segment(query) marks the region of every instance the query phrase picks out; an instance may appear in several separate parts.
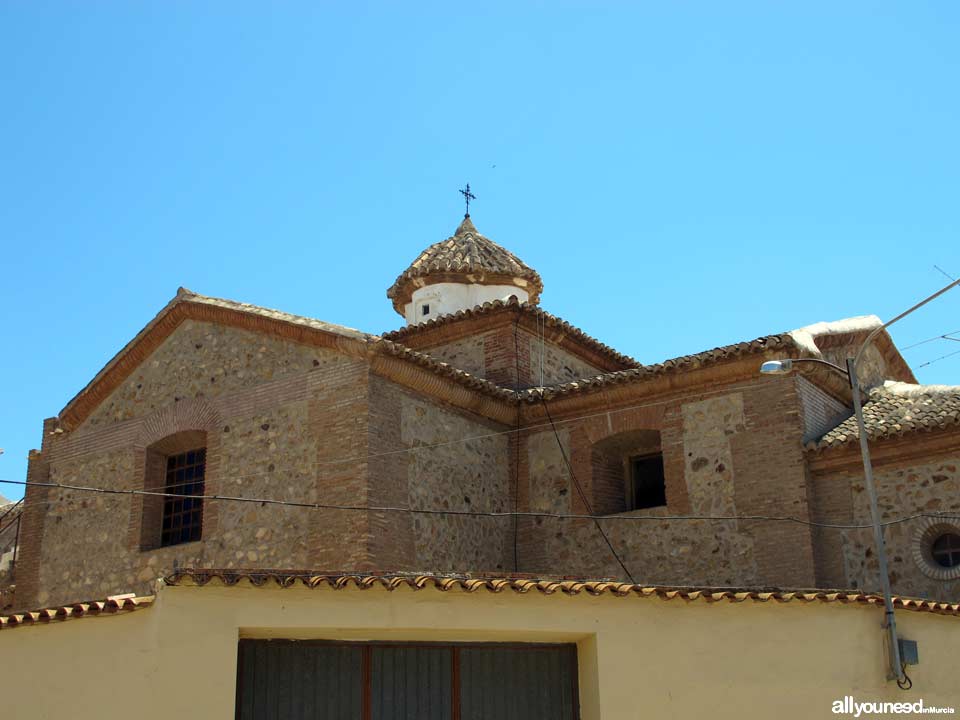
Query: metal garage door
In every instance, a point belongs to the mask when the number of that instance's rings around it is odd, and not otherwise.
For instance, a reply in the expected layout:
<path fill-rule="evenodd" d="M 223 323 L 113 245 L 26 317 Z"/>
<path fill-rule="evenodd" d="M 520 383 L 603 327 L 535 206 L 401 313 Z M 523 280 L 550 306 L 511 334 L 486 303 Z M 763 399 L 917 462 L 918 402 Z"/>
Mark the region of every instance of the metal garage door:
<path fill-rule="evenodd" d="M 465 644 L 345 643 L 281 640 L 241 640 L 239 645 L 236 717 L 241 720 L 456 720 L 554 718 L 561 720 L 576 720 L 578 713 L 576 646 L 535 644 Z"/>

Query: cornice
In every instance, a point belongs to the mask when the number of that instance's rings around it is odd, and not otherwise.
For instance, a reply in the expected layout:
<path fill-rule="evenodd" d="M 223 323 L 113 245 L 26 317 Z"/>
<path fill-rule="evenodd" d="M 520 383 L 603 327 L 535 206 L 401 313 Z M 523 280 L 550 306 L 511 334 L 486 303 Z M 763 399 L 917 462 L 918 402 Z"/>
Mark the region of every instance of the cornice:
<path fill-rule="evenodd" d="M 918 460 L 926 463 L 948 458 L 956 458 L 960 453 L 960 425 L 923 431 L 919 430 L 895 437 L 869 441 L 871 463 L 875 468 L 902 465 L 917 464 Z M 819 474 L 845 472 L 863 472 L 863 466 L 859 443 L 850 443 L 840 446 L 804 450 L 808 465 L 812 473 Z"/>

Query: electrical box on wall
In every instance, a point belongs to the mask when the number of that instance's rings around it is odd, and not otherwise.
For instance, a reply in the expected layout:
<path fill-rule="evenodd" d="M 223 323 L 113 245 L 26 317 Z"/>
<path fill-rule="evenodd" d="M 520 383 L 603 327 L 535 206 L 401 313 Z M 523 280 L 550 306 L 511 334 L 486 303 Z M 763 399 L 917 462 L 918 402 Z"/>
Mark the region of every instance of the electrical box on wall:
<path fill-rule="evenodd" d="M 902 663 L 908 665 L 919 665 L 918 645 L 916 641 L 908 640 L 902 638 L 898 638 L 898 642 L 900 658 Z"/>

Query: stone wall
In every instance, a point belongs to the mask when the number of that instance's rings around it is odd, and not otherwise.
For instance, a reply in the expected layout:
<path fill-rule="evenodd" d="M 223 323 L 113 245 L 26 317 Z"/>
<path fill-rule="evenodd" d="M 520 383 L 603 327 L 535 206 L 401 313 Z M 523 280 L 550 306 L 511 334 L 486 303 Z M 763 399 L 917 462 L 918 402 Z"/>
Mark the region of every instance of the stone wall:
<path fill-rule="evenodd" d="M 656 424 L 662 435 L 667 485 L 667 506 L 616 513 L 599 522 L 636 582 L 675 585 L 703 583 L 721 585 L 746 584 L 757 581 L 752 539 L 733 523 L 657 520 L 668 515 L 725 515 L 737 513 L 733 496 L 733 465 L 728 434 L 743 431 L 742 398 L 736 394 L 702 402 L 665 405 L 658 409 Z M 541 562 L 546 573 L 623 578 L 624 573 L 592 520 L 539 518 L 535 522 L 544 551 Z M 555 439 L 553 431 L 531 434 L 528 444 L 532 508 L 553 513 L 585 512 Z M 602 465 L 583 462 L 587 450 L 638 430 L 650 429 L 650 412 L 631 427 L 629 416 L 620 420 L 613 434 L 600 440 L 597 428 L 576 427 L 562 430 L 561 438 L 585 494 L 592 499 L 591 508 L 596 514 L 604 514 L 597 486 Z M 647 517 L 646 521 L 612 519 L 626 515 Z"/>
<path fill-rule="evenodd" d="M 145 488 L 147 449 L 163 438 L 190 430 L 206 433 L 208 494 L 353 507 L 318 509 L 223 501 L 205 502 L 202 540 L 154 550 L 142 544 L 145 506 L 141 497 L 29 487 L 18 567 L 17 605 L 23 608 L 148 589 L 151 581 L 178 566 L 277 568 L 337 571 L 414 570 L 625 577 L 592 519 L 554 517 L 492 518 L 413 511 L 509 511 L 514 507 L 551 515 L 594 514 L 636 581 L 652 584 L 807 587 L 827 584 L 874 589 L 876 573 L 869 532 L 833 533 L 775 520 L 670 519 L 674 516 L 787 516 L 870 520 L 857 474 L 809 474 L 802 449 L 803 435 L 832 407 L 797 378 L 753 378 L 684 397 L 661 395 L 649 403 L 623 392 L 608 395 L 591 409 L 555 413 L 557 432 L 537 422 L 519 432 L 433 400 L 372 373 L 366 361 L 256 333 L 187 320 L 76 430 L 58 433 L 55 420 L 44 424 L 42 452 L 31 455 L 28 480 L 128 490 Z M 885 516 L 922 511 L 960 512 L 960 462 L 931 460 L 914 468 L 878 468 Z M 439 349 L 449 362 L 478 367 L 501 384 L 514 385 L 519 361 L 521 384 L 539 381 L 539 347 L 533 335 L 509 325 Z M 656 449 L 664 456 L 667 506 L 629 512 L 649 519 L 624 521 L 623 458 Z M 955 598 L 960 586 L 922 573 L 914 558 L 918 525 L 889 529 L 895 587 L 908 594 Z M 549 343 L 544 354 L 545 382 L 562 382 L 596 371 Z"/>
<path fill-rule="evenodd" d="M 40 465 L 53 483 L 131 490 L 145 487 L 145 448 L 157 439 L 188 429 L 205 431 L 207 440 L 206 494 L 312 503 L 365 504 L 366 465 L 355 456 L 366 454 L 366 404 L 368 371 L 366 363 L 326 351 L 234 329 L 189 321 L 180 326 L 94 414 L 74 432 L 47 435 Z M 202 540 L 163 548 L 144 549 L 141 544 L 144 504 L 141 497 L 51 490 L 42 495 L 33 487 L 33 517 L 25 561 L 31 575 L 18 606 L 54 604 L 122 592 L 146 592 L 151 581 L 178 565 L 204 567 L 364 569 L 369 566 L 366 513 L 313 509 L 247 502 L 205 501 Z"/>
<path fill-rule="evenodd" d="M 421 510 L 504 512 L 511 510 L 512 486 L 509 463 L 507 428 L 462 413 L 415 395 L 381 378 L 371 379 L 371 454 L 370 491 L 381 503 Z M 385 543 L 400 547 L 408 544 L 413 553 L 392 553 L 385 547 L 376 557 L 380 567 L 446 571 L 504 572 L 507 549 L 506 539 L 511 520 L 470 516 L 396 513 L 387 519 L 381 533 Z M 372 457 L 380 453 L 390 453 L 382 458 Z"/>
<path fill-rule="evenodd" d="M 521 388 L 541 385 L 541 364 L 543 385 L 560 384 L 598 375 L 603 371 L 549 341 L 541 342 L 540 338 L 523 328 L 514 329 L 513 324 L 424 349 L 426 353 L 457 368 L 513 389 L 517 384 L 519 356 L 519 384 Z"/>
<path fill-rule="evenodd" d="M 811 586 L 814 580 L 811 535 L 799 525 L 728 520 L 674 520 L 657 518 L 685 515 L 719 517 L 762 514 L 807 517 L 805 472 L 800 441 L 802 432 L 796 395 L 791 382 L 774 382 L 753 390 L 737 388 L 699 400 L 612 411 L 606 415 L 564 423 L 558 418 L 559 435 L 584 494 L 600 515 L 602 498 L 597 485 L 607 480 L 591 449 L 641 430 L 659 430 L 664 461 L 667 506 L 615 514 L 599 522 L 636 582 L 678 585 L 756 585 Z M 624 573 L 592 520 L 537 518 L 525 524 L 521 567 L 525 572 L 624 578 Z M 588 510 L 575 487 L 552 430 L 528 434 L 521 496 L 531 509 L 552 513 L 582 513 Z M 644 521 L 616 519 L 625 515 L 648 517 Z"/>
<path fill-rule="evenodd" d="M 424 351 L 435 359 L 448 363 L 454 367 L 479 377 L 486 377 L 485 370 L 485 354 L 484 349 L 485 335 L 478 335 L 464 338 L 430 348 Z"/>
<path fill-rule="evenodd" d="M 875 466 L 873 470 L 882 522 L 919 513 L 944 513 L 960 516 L 960 457 L 954 456 L 908 466 L 886 465 Z M 960 594 L 960 579 L 945 580 L 932 577 L 920 554 L 925 544 L 923 534 L 937 521 L 930 519 L 918 518 L 884 528 L 891 584 L 894 593 L 956 602 Z M 832 545 L 842 558 L 842 576 L 838 578 L 845 587 L 877 592 L 880 588 L 878 566 L 871 529 L 833 530 Z M 839 513 L 823 520 L 849 524 L 871 524 L 871 517 L 862 469 L 827 474 L 817 478 L 817 488 L 833 488 L 846 502 L 850 514 Z M 946 520 L 943 524 L 960 534 L 960 521 Z"/>
<path fill-rule="evenodd" d="M 529 344 L 529 352 L 531 368 L 530 384 L 535 386 L 559 384 L 578 380 L 602 374 L 602 370 L 582 360 L 571 353 L 548 342 L 541 342 L 540 338 L 527 335 L 526 340 Z M 541 384 L 541 363 L 543 372 Z"/>
<path fill-rule="evenodd" d="M 260 333 L 224 327 L 211 323 L 186 320 L 138 369 L 99 406 L 83 424 L 87 429 L 143 416 L 185 398 L 213 398 L 308 370 L 324 360 L 336 361 L 331 354 Z"/>

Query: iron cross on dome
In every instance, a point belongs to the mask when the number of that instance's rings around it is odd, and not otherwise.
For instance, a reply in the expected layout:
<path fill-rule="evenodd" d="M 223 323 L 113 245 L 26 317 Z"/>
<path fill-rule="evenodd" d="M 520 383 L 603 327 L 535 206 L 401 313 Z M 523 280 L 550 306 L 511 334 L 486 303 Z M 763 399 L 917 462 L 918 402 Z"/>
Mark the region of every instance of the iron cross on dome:
<path fill-rule="evenodd" d="M 469 205 L 471 200 L 475 200 L 476 196 L 471 193 L 470 188 L 470 184 L 466 183 L 465 189 L 460 189 L 459 192 L 463 195 L 465 199 L 466 205 L 465 217 L 470 218 L 469 209 Z"/>

